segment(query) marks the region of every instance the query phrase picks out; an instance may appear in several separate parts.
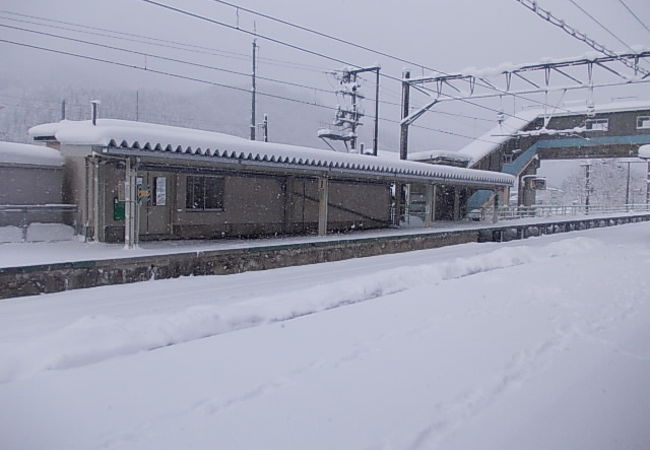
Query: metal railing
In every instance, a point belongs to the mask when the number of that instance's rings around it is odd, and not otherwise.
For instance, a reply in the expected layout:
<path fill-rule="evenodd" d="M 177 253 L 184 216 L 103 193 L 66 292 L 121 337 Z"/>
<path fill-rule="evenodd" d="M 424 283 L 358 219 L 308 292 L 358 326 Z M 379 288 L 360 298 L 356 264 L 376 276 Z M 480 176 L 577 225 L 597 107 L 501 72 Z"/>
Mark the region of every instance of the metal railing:
<path fill-rule="evenodd" d="M 517 219 L 535 217 L 578 216 L 587 216 L 597 214 L 612 214 L 621 213 L 650 212 L 650 205 L 644 203 L 642 204 L 606 205 L 536 205 L 527 207 L 525 206 L 502 206 L 497 209 L 497 219 L 502 220 Z M 476 210 L 472 210 L 468 215 L 470 219 L 485 221 L 493 220 L 494 216 L 494 207 L 485 207 Z"/>
<path fill-rule="evenodd" d="M 78 217 L 79 211 L 77 205 L 73 204 L 40 204 L 36 205 L 0 205 L 0 227 L 7 226 L 19 227 L 22 231 L 23 241 L 27 241 L 27 232 L 30 225 L 35 223 L 58 224 L 69 225 L 78 233 Z"/>

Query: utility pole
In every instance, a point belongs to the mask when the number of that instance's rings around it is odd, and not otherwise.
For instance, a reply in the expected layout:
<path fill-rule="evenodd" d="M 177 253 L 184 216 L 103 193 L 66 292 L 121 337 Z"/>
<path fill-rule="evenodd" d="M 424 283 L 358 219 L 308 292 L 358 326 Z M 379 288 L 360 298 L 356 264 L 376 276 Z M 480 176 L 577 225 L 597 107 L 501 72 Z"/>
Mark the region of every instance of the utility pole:
<path fill-rule="evenodd" d="M 251 115 L 250 136 L 250 140 L 256 140 L 256 50 L 257 46 L 255 38 L 252 44 L 252 102 Z"/>
<path fill-rule="evenodd" d="M 378 66 L 376 67 L 375 100 L 375 120 L 374 125 L 373 148 L 373 155 L 376 156 L 378 155 L 378 136 L 379 130 L 378 126 L 379 114 L 379 91 L 380 71 L 380 67 Z"/>
<path fill-rule="evenodd" d="M 351 83 L 351 93 L 352 115 L 352 120 L 350 123 L 352 138 L 350 141 L 350 147 L 353 153 L 355 149 L 358 137 L 357 134 L 357 128 L 360 124 L 359 119 L 360 118 L 358 110 L 357 99 L 359 97 L 357 80 L 358 74 L 355 72 L 349 75 L 349 80 Z"/>
<path fill-rule="evenodd" d="M 339 106 L 337 110 L 333 125 L 339 128 L 340 132 L 328 129 L 319 130 L 318 135 L 321 139 L 327 139 L 343 141 L 347 149 L 347 142 L 350 142 L 350 150 L 356 150 L 358 141 L 357 128 L 362 124 L 360 119 L 365 115 L 359 111 L 359 100 L 365 97 L 359 93 L 359 74 L 365 72 L 376 72 L 375 103 L 375 125 L 373 141 L 373 154 L 377 155 L 378 135 L 379 85 L 379 80 L 380 66 L 372 66 L 354 69 L 348 68 L 343 69 L 338 79 L 343 88 L 337 92 L 343 95 L 350 97 L 350 108 L 346 109 Z M 325 142 L 333 148 L 326 140 Z"/>
<path fill-rule="evenodd" d="M 585 167 L 585 214 L 589 215 L 590 199 L 591 188 L 590 179 L 590 169 L 591 165 L 590 163 L 586 163 L 581 165 Z"/>
<path fill-rule="evenodd" d="M 136 90 L 136 121 L 139 121 L 139 90 Z"/>
<path fill-rule="evenodd" d="M 401 115 L 402 121 L 409 116 L 410 106 L 410 85 L 408 81 L 410 77 L 410 71 L 403 71 L 402 92 L 402 110 Z M 408 141 L 408 123 L 400 123 L 400 159 L 406 160 L 408 155 L 407 151 Z"/>
<path fill-rule="evenodd" d="M 66 101 L 64 98 L 61 103 L 61 120 L 65 120 L 66 118 Z"/>

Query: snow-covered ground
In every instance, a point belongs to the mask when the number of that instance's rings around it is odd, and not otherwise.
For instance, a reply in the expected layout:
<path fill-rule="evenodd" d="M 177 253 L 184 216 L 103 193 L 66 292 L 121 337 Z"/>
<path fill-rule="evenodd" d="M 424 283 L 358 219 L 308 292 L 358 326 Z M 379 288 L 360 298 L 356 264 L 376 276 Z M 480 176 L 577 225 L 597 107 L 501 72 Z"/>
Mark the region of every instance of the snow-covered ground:
<path fill-rule="evenodd" d="M 650 224 L 642 223 L 498 244 L 471 244 L 417 252 L 226 276 L 194 277 L 97 288 L 0 301 L 0 448 L 6 449 L 433 449 L 650 449 L 650 286 L 647 268 L 650 263 Z"/>

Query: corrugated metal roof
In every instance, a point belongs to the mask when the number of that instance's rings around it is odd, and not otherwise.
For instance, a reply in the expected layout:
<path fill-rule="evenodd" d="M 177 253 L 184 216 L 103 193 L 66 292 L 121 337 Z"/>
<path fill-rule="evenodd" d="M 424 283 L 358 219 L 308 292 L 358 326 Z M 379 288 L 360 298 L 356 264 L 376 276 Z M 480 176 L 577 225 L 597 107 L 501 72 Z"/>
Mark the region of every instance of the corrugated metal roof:
<path fill-rule="evenodd" d="M 371 174 L 419 177 L 434 181 L 463 183 L 481 185 L 512 186 L 514 177 L 500 173 L 421 163 L 410 161 L 390 160 L 366 155 L 352 154 L 284 144 L 253 141 L 221 133 L 151 124 L 109 119 L 100 119 L 95 126 L 89 121 L 64 121 L 36 126 L 28 131 L 34 139 L 51 138 L 65 145 L 78 145 L 99 146 L 112 149 L 158 152 L 169 155 L 198 155 L 224 161 L 256 162 L 271 166 L 279 164 L 306 168 L 362 172 Z"/>

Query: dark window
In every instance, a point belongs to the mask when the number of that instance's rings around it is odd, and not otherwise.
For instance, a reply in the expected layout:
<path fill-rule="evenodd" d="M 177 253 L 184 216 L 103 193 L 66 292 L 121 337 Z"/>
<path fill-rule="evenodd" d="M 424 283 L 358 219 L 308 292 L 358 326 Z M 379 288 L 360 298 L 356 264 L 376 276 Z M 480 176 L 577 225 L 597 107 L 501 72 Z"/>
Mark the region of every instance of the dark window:
<path fill-rule="evenodd" d="M 186 209 L 204 210 L 211 209 L 223 209 L 224 185 L 224 179 L 219 177 L 188 176 L 186 186 Z"/>
<path fill-rule="evenodd" d="M 609 121 L 608 119 L 588 119 L 586 122 L 586 130 L 591 131 L 608 131 Z"/>

